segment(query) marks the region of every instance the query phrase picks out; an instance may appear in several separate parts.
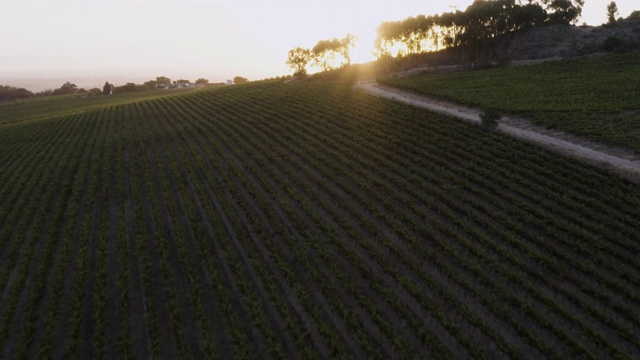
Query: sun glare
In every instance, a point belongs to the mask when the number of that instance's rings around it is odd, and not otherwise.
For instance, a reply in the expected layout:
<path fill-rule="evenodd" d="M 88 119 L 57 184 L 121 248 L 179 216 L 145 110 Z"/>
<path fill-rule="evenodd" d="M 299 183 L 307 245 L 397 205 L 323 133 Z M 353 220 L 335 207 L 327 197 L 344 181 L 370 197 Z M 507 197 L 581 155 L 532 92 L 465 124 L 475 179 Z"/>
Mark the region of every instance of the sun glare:
<path fill-rule="evenodd" d="M 310 49 L 319 41 L 345 37 L 349 32 L 357 37 L 351 56 L 352 63 L 362 63 L 376 59 L 373 53 L 377 27 L 384 21 L 397 21 L 412 16 L 438 14 L 456 9 L 464 10 L 473 0 L 451 0 L 447 2 L 416 0 L 379 1 L 375 0 L 326 0 L 322 2 L 231 0 L 124 0 L 116 2 L 92 1 L 32 0 L 7 2 L 0 12 L 0 20 L 7 29 L 21 29 L 29 23 L 29 31 L 5 32 L 0 35 L 4 50 L 0 56 L 0 79 L 56 77 L 52 74 L 64 73 L 65 80 L 74 80 L 66 76 L 73 73 L 77 77 L 95 77 L 96 87 L 105 81 L 103 74 L 108 73 L 117 76 L 135 76 L 165 75 L 179 77 L 207 77 L 220 82 L 240 74 L 253 80 L 290 74 L 291 70 L 285 65 L 288 51 L 299 46 Z M 604 22 L 607 0 L 588 0 L 585 4 L 580 22 L 598 25 Z M 620 16 L 627 16 L 637 5 L 637 1 L 618 1 Z M 402 48 L 393 48 L 394 53 L 401 52 Z M 44 90 L 33 85 L 32 90 Z"/>

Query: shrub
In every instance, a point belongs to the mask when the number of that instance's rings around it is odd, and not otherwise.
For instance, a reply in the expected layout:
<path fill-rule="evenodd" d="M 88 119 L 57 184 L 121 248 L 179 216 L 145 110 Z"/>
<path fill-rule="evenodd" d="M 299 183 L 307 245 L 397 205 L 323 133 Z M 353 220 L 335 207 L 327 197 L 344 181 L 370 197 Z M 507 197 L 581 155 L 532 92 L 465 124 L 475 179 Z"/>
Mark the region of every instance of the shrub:
<path fill-rule="evenodd" d="M 636 48 L 636 44 L 626 39 L 621 38 L 616 36 L 608 36 L 603 42 L 601 46 L 602 50 L 609 52 L 620 53 L 626 53 L 632 51 Z"/>
<path fill-rule="evenodd" d="M 498 122 L 502 117 L 502 113 L 495 109 L 486 109 L 480 113 L 481 123 L 483 127 L 490 129 L 494 129 L 498 127 Z"/>

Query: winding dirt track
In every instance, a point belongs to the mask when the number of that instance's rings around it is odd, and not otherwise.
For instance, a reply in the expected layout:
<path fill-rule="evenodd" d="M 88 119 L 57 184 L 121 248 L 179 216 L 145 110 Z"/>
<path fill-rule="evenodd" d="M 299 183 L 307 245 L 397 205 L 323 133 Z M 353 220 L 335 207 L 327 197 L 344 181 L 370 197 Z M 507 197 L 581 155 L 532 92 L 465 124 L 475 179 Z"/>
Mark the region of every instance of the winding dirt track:
<path fill-rule="evenodd" d="M 621 151 L 612 149 L 560 132 L 552 131 L 534 125 L 527 120 L 503 117 L 498 124 L 497 131 L 541 145 L 547 148 L 567 156 L 585 161 L 616 173 L 630 180 L 640 183 L 640 158 L 629 153 L 623 156 L 615 155 Z M 373 81 L 361 81 L 356 84 L 356 88 L 362 89 L 370 94 L 394 100 L 451 116 L 470 122 L 480 124 L 480 110 L 394 88 L 383 86 Z"/>

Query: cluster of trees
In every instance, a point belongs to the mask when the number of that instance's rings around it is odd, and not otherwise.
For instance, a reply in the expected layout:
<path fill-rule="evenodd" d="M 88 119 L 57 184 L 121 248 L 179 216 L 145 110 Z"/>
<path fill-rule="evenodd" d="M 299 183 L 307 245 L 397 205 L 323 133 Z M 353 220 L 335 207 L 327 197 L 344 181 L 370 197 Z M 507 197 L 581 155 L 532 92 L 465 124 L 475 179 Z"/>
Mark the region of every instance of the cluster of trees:
<path fill-rule="evenodd" d="M 298 76 L 306 74 L 308 65 L 312 64 L 319 67 L 324 71 L 330 70 L 334 68 L 347 65 L 351 65 L 351 60 L 350 53 L 354 46 L 356 39 L 354 35 L 349 33 L 343 39 L 335 38 L 328 40 L 321 40 L 311 49 L 306 49 L 301 47 L 297 47 L 289 51 L 286 63 L 294 72 L 294 75 Z"/>
<path fill-rule="evenodd" d="M 188 80 L 182 79 L 173 81 L 169 78 L 164 76 L 160 76 L 152 80 L 147 81 L 142 84 L 137 84 L 130 82 L 120 86 L 115 86 L 106 82 L 103 88 L 102 93 L 107 95 L 113 93 L 125 93 L 170 88 L 181 88 L 187 86 L 192 83 Z M 205 86 L 210 85 L 208 79 L 202 78 L 196 79 L 195 85 L 203 85 Z"/>
<path fill-rule="evenodd" d="M 492 42 L 497 36 L 511 32 L 537 27 L 548 24 L 575 24 L 580 16 L 584 5 L 584 0 L 501 0 L 476 0 L 464 11 L 447 12 L 437 15 L 421 15 L 394 22 L 384 22 L 378 26 L 374 52 L 379 59 L 451 48 L 460 48 L 472 61 L 491 48 Z M 286 64 L 294 71 L 294 75 L 305 75 L 309 64 L 317 66 L 324 71 L 351 63 L 349 52 L 353 48 L 355 37 L 349 33 L 344 39 L 321 40 L 311 49 L 297 47 L 289 51 Z M 341 58 L 342 62 L 336 65 L 337 58 Z"/>
<path fill-rule="evenodd" d="M 52 95 L 65 95 L 72 94 L 80 92 L 85 92 L 87 91 L 83 89 L 79 89 L 76 84 L 71 83 L 67 81 L 60 88 L 53 90 Z"/>
<path fill-rule="evenodd" d="M 584 0 L 530 0 L 525 4 L 515 0 L 477 0 L 464 11 L 447 12 L 438 15 L 410 17 L 401 21 L 391 22 L 383 22 L 377 29 L 378 34 L 375 45 L 375 51 L 378 57 L 404 55 L 455 47 L 463 48 L 471 58 L 476 57 L 490 44 L 492 39 L 502 34 L 549 24 L 564 23 L 568 24 L 575 23 L 580 15 L 584 4 Z"/>
<path fill-rule="evenodd" d="M 238 84 L 245 83 L 249 81 L 247 78 L 240 76 L 235 76 L 233 79 L 234 84 Z"/>
<path fill-rule="evenodd" d="M 120 86 L 115 86 L 111 84 L 106 84 L 103 88 L 103 94 L 111 94 L 111 90 L 113 94 L 120 93 L 125 93 L 152 90 L 147 86 L 129 82 L 125 84 Z"/>
<path fill-rule="evenodd" d="M 25 99 L 30 98 L 34 96 L 34 93 L 28 90 L 21 88 L 10 86 L 4 85 L 0 85 L 0 101 L 7 101 L 12 100 Z"/>
<path fill-rule="evenodd" d="M 615 1 L 611 1 L 607 6 L 607 14 L 608 24 L 614 24 L 619 21 L 623 21 L 624 19 L 623 17 L 619 17 L 619 11 L 617 5 Z M 628 20 L 635 19 L 640 19 L 640 10 L 636 10 L 631 12 L 627 18 Z"/>
<path fill-rule="evenodd" d="M 184 79 L 173 81 L 167 77 L 161 76 L 138 85 L 130 82 L 118 87 L 106 81 L 102 89 L 94 88 L 87 90 L 77 87 L 77 85 L 67 81 L 59 88 L 53 90 L 49 89 L 34 93 L 25 89 L 11 86 L 0 85 L 0 101 L 20 99 L 26 99 L 34 97 L 54 96 L 61 95 L 76 94 L 101 95 L 99 94 L 109 95 L 115 93 L 124 93 L 140 91 L 145 91 L 164 88 L 170 88 L 183 87 L 187 84 L 192 84 L 189 80 Z M 208 79 L 203 78 L 199 78 L 195 81 L 195 85 L 224 85 L 224 83 L 210 84 Z M 237 75 L 234 79 L 234 83 L 240 83 L 248 81 L 247 79 Z"/>
<path fill-rule="evenodd" d="M 147 89 L 167 88 L 172 88 L 184 86 L 191 83 L 189 80 L 182 79 L 173 81 L 169 77 L 159 76 L 154 80 L 150 80 L 142 84 Z M 205 86 L 209 85 L 209 80 L 204 78 L 198 78 L 195 82 L 196 85 L 205 85 Z"/>
<path fill-rule="evenodd" d="M 67 81 L 60 88 L 54 89 L 48 89 L 44 90 L 34 93 L 29 92 L 30 96 L 22 98 L 54 96 L 80 93 L 78 94 L 85 94 L 89 92 L 82 88 L 78 88 L 76 84 L 71 83 Z M 21 89 L 25 91 L 27 90 Z"/>

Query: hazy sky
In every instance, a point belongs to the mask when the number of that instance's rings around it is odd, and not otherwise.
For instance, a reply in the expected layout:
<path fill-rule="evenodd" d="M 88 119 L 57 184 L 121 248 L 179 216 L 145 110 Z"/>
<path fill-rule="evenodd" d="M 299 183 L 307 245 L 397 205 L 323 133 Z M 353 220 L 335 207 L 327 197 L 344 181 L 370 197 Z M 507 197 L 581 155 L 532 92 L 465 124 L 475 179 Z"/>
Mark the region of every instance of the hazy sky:
<path fill-rule="evenodd" d="M 312 47 L 318 40 L 344 36 L 348 31 L 359 37 L 354 57 L 356 61 L 369 60 L 375 29 L 382 21 L 402 19 L 411 16 L 449 11 L 454 7 L 464 10 L 473 0 L 274 0 L 270 1 L 244 0 L 0 0 L 0 23 L 3 29 L 0 33 L 0 75 L 6 77 L 43 77 L 58 74 L 84 76 L 94 74 L 130 75 L 136 73 L 143 77 L 162 75 L 192 79 L 206 77 L 213 81 L 221 81 L 237 75 L 257 79 L 287 74 L 290 70 L 284 65 L 288 50 L 296 46 Z M 582 19 L 591 25 L 605 23 L 607 0 L 587 0 Z M 621 16 L 626 16 L 635 8 L 640 8 L 639 0 L 617 0 Z"/>

